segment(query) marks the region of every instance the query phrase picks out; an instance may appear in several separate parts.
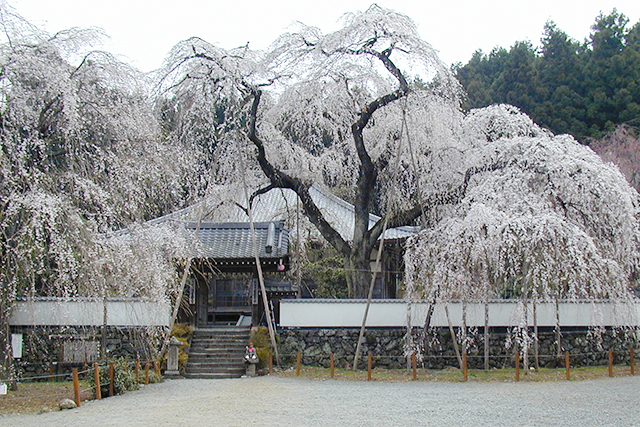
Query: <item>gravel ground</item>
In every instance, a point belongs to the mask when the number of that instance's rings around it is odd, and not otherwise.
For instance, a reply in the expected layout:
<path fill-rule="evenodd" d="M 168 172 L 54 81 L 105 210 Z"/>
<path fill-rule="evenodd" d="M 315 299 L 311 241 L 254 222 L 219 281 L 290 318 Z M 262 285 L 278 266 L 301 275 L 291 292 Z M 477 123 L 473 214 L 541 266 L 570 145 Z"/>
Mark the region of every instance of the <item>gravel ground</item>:
<path fill-rule="evenodd" d="M 319 381 L 272 377 L 220 380 L 171 380 L 148 386 L 138 391 L 98 401 L 88 402 L 78 409 L 34 415 L 12 415 L 0 417 L 0 426 L 42 427 L 57 426 L 77 427 L 92 426 L 401 426 L 415 425 L 444 426 L 640 426 L 640 376 L 575 382 L 513 383 L 458 383 L 412 382 L 400 383 L 378 382 Z"/>

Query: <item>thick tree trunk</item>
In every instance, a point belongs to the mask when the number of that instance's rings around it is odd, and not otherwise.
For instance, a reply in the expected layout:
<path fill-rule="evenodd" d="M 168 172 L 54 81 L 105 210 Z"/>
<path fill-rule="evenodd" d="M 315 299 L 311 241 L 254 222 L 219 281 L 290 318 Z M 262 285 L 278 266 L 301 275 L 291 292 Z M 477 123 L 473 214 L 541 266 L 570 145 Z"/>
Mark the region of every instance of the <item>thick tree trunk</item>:
<path fill-rule="evenodd" d="M 363 251 L 355 250 L 347 260 L 347 277 L 349 289 L 349 298 L 367 298 L 369 288 L 371 281 L 370 254 Z"/>

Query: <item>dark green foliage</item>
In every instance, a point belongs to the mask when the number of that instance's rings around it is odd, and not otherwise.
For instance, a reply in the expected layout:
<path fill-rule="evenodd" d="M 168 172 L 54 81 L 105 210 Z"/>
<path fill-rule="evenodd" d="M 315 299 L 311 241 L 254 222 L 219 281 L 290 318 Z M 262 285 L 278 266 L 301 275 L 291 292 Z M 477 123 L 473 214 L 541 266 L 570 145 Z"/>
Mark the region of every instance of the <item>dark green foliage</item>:
<path fill-rule="evenodd" d="M 344 267 L 344 260 L 337 252 L 334 248 L 328 245 L 319 245 L 307 250 L 308 261 L 302 267 L 302 284 L 315 298 L 347 298 L 347 279 Z"/>
<path fill-rule="evenodd" d="M 455 74 L 468 92 L 466 108 L 478 108 L 497 103 L 507 103 L 515 105 L 531 116 L 535 122 L 557 133 L 571 133 L 584 142 L 601 136 L 623 123 L 637 125 L 640 121 L 640 23 L 628 29 L 628 18 L 614 9 L 609 15 L 602 14 L 597 17 L 589 37 L 581 43 L 571 39 L 551 21 L 545 25 L 540 49 L 535 49 L 529 42 L 518 42 L 509 50 L 497 48 L 487 55 L 478 50 L 466 66 L 456 65 Z"/>

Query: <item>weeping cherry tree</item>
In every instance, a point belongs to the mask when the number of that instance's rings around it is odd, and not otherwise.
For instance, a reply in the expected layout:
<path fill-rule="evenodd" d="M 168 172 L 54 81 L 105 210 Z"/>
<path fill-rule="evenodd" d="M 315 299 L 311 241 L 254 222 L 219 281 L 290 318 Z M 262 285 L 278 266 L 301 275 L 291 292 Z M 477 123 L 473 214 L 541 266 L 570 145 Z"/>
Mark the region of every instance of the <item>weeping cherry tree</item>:
<path fill-rule="evenodd" d="M 218 184 L 232 182 L 238 171 L 239 159 L 247 156 L 247 185 L 255 190 L 252 197 L 275 188 L 291 189 L 298 195 L 303 213 L 344 259 L 349 281 L 349 296 L 365 297 L 370 281 L 370 255 L 383 231 L 384 219 L 370 227 L 369 212 L 378 213 L 388 218 L 388 228 L 414 224 L 420 217 L 431 218 L 438 207 L 455 202 L 461 198 L 471 177 L 482 170 L 498 167 L 490 163 L 465 170 L 460 153 L 460 86 L 429 44 L 420 39 L 413 22 L 407 17 L 374 5 L 362 13 L 346 15 L 342 29 L 326 35 L 316 28 L 301 25 L 297 32 L 284 34 L 265 52 L 253 52 L 247 46 L 231 50 L 220 49 L 198 38 L 189 39 L 175 46 L 169 56 L 159 85 L 165 115 L 172 118 L 175 139 L 201 137 L 205 131 L 220 172 L 211 178 Z M 315 182 L 325 183 L 355 205 L 354 236 L 341 236 L 310 197 L 309 188 Z"/>

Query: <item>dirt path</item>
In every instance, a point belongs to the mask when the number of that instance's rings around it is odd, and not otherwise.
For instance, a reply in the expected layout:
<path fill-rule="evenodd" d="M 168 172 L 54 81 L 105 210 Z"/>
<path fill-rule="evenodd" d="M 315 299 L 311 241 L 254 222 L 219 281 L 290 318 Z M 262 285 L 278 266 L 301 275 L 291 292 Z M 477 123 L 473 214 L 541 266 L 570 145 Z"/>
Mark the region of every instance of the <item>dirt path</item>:
<path fill-rule="evenodd" d="M 418 425 L 449 426 L 517 425 L 524 426 L 621 426 L 640 425 L 640 377 L 631 377 L 575 382 L 515 383 L 453 383 L 419 382 L 393 383 L 377 382 L 317 381 L 270 377 L 224 380 L 175 380 L 149 386 L 126 395 L 86 403 L 79 409 L 35 415 L 8 416 L 0 417 L 0 426 L 46 427 L 115 426 L 388 426 Z"/>

